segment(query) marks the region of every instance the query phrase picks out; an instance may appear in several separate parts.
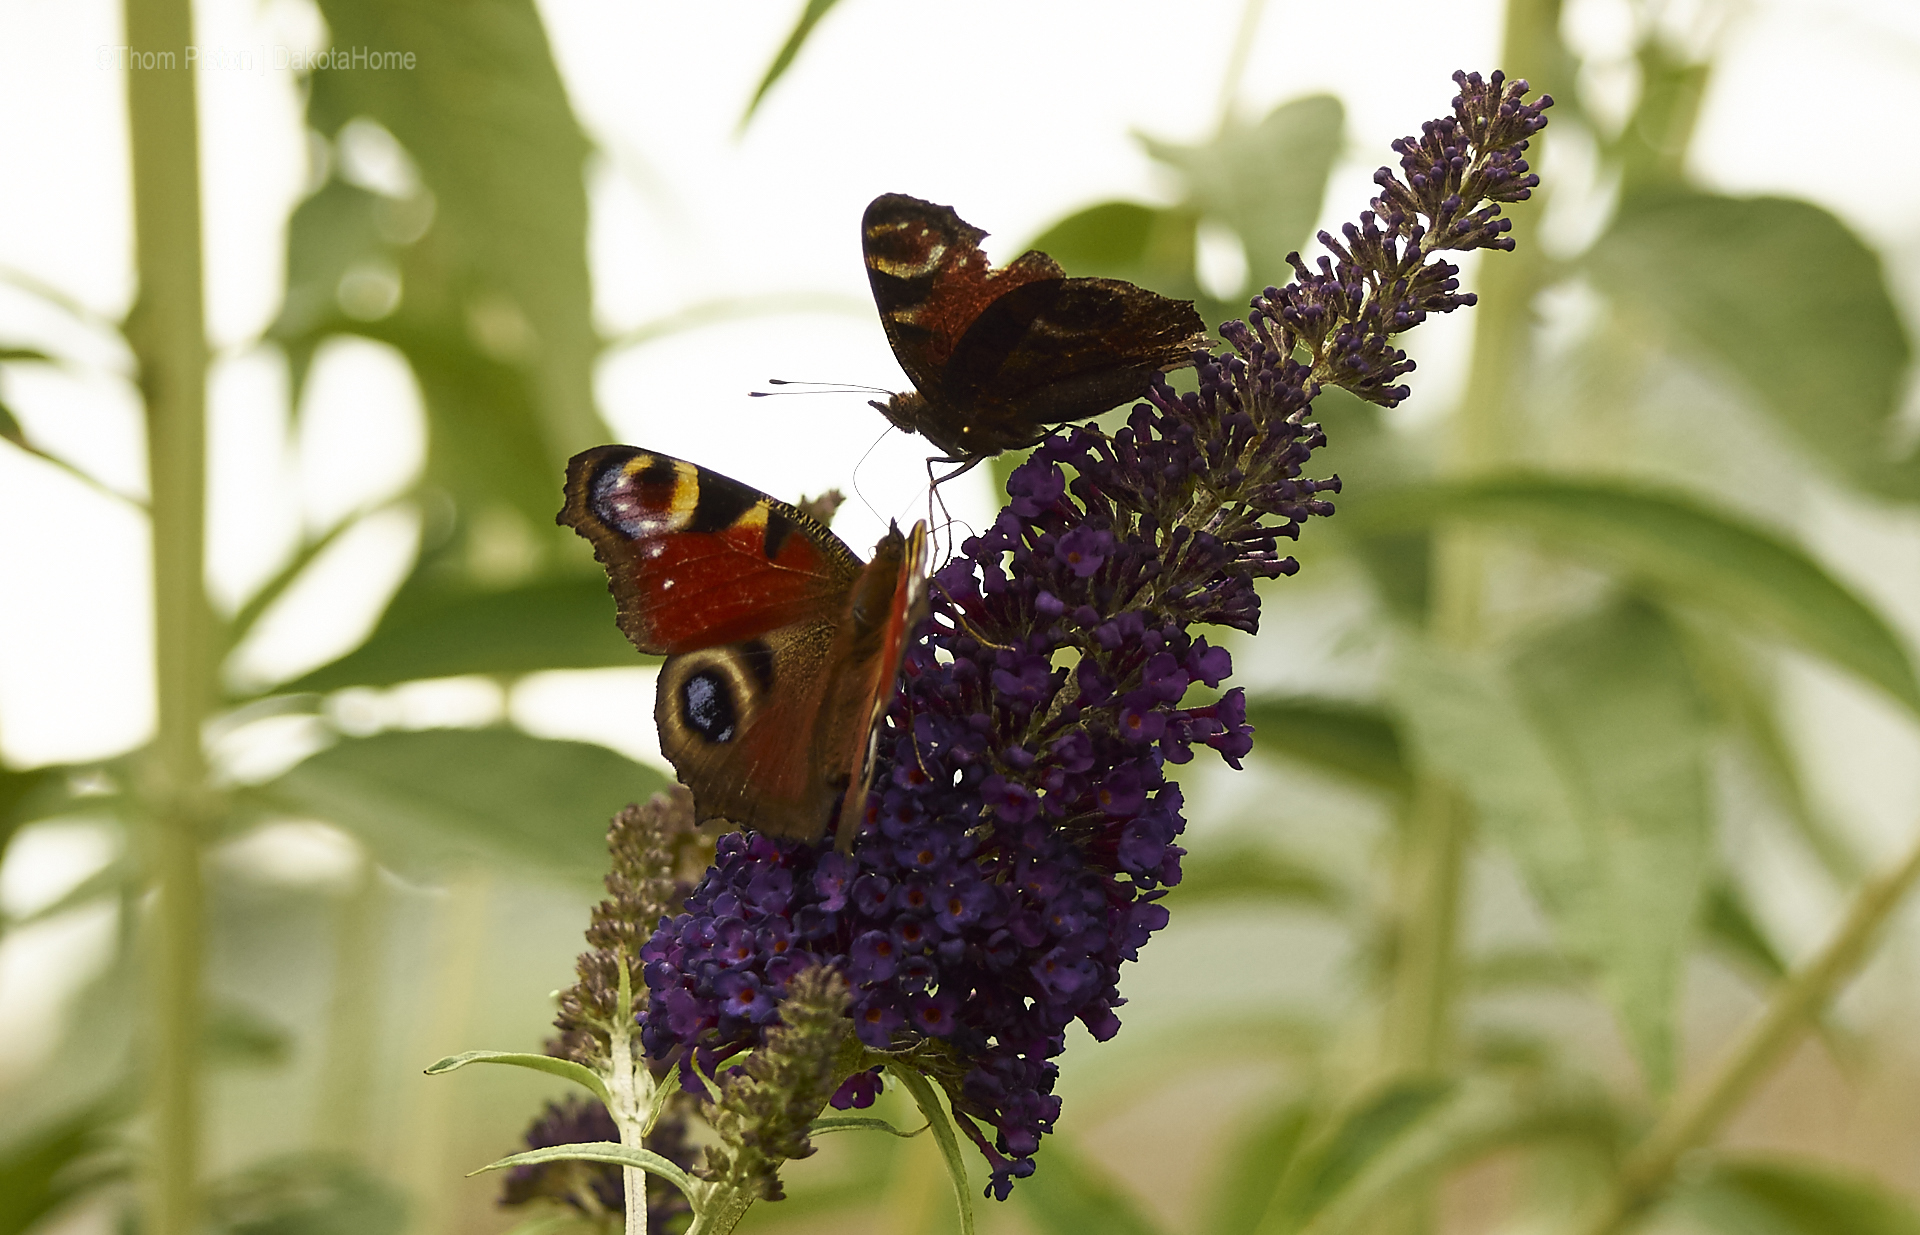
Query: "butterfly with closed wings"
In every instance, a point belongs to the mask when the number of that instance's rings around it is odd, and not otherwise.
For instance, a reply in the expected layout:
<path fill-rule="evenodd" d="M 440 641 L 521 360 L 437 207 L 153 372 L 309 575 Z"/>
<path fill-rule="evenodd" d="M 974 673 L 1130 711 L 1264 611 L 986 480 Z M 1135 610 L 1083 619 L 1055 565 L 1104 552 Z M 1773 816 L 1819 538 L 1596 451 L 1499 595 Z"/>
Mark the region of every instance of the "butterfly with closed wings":
<path fill-rule="evenodd" d="M 965 222 L 950 208 L 900 194 L 885 194 L 870 203 L 861 222 L 864 257 L 872 291 L 892 350 L 916 389 L 873 404 L 898 428 L 922 435 L 962 469 L 1008 449 L 1032 446 L 1054 425 L 1091 417 L 1144 394 L 1154 373 L 1191 365 L 1210 342 L 1192 302 L 1173 300 L 1121 280 L 1071 277 L 1048 255 L 1032 250 L 996 271 L 978 245 L 987 233 Z"/>
<path fill-rule="evenodd" d="M 718 818 L 773 834 L 812 840 L 823 835 L 839 799 L 838 844 L 845 851 L 864 817 L 874 733 L 891 702 L 908 640 L 926 611 L 927 529 L 923 522 L 904 535 L 895 526 L 877 544 L 872 561 L 863 563 L 826 527 L 799 509 L 693 463 L 625 446 L 601 446 L 570 460 L 560 521 L 588 539 L 608 574 L 620 628 L 641 652 L 663 655 L 654 710 L 663 752 L 692 793 L 699 820 Z"/>

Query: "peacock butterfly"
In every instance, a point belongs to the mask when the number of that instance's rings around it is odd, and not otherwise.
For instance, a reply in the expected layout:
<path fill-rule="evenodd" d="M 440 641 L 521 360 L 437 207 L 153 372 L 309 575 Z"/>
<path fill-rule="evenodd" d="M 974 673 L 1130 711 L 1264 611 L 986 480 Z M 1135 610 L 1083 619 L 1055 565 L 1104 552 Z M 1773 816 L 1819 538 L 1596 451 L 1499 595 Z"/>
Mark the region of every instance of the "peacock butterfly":
<path fill-rule="evenodd" d="M 626 446 L 610 445 L 587 450 L 570 460 L 560 521 L 588 539 L 608 575 L 619 627 L 641 652 L 663 655 L 654 710 L 663 752 L 693 796 L 697 815 L 809 841 L 824 834 L 836 798 L 840 799 L 838 842 L 844 851 L 864 814 L 873 735 L 889 704 L 912 630 L 926 612 L 927 526 L 921 522 L 904 536 L 895 525 L 877 544 L 872 561 L 863 564 L 827 527 L 797 508 L 695 464 Z"/>
<path fill-rule="evenodd" d="M 884 194 L 868 205 L 862 224 L 864 258 L 870 284 L 891 347 L 917 389 L 872 404 L 906 432 L 922 434 L 952 462 L 970 465 L 1001 451 L 1033 445 L 1054 425 L 1095 415 L 1145 393 L 1152 373 L 1189 365 L 1209 341 L 1192 302 L 1172 300 L 1122 280 L 1068 277 L 1052 258 L 1030 250 L 1002 270 L 993 270 L 978 244 L 987 233 L 963 221 L 952 208 L 897 194 Z"/>

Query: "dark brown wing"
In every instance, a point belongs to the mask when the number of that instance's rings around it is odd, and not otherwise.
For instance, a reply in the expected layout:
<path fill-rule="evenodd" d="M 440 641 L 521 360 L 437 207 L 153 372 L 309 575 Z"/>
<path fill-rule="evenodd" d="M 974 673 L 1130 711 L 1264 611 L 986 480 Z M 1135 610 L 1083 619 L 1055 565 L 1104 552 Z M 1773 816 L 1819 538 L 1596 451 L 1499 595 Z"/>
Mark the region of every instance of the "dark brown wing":
<path fill-rule="evenodd" d="M 1194 351 L 1206 347 L 1205 331 L 1192 302 L 1172 300 L 1123 281 L 1091 278 L 1062 278 L 1026 284 L 994 300 L 960 339 L 942 377 L 945 396 L 954 406 L 972 408 L 976 418 L 995 427 L 1037 426 L 1093 416 L 1144 393 L 1151 373 L 1191 365 Z"/>
<path fill-rule="evenodd" d="M 950 208 L 896 193 L 874 199 L 862 220 L 863 253 L 871 287 L 888 339 L 903 369 L 923 393 L 932 394 L 942 383 L 952 355 L 967 331 L 996 299 L 1027 283 L 1061 277 L 1063 271 L 1044 254 L 1030 253 L 1004 270 L 994 271 L 978 243 L 987 233 L 965 222 Z"/>

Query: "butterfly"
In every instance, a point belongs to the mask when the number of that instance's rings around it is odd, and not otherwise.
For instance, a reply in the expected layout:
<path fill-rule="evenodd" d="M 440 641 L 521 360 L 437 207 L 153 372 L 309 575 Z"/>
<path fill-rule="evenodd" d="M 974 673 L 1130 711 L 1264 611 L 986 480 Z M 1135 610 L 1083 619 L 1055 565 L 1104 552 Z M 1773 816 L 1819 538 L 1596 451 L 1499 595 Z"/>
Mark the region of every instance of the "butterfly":
<path fill-rule="evenodd" d="M 869 204 L 862 220 L 863 254 L 871 288 L 892 350 L 917 389 L 872 404 L 901 430 L 922 435 L 950 461 L 971 466 L 987 456 L 1037 443 L 1052 425 L 1092 416 L 1144 394 L 1153 373 L 1189 365 L 1209 341 L 1192 301 L 1175 301 L 1121 280 L 1070 277 L 1045 253 L 1028 251 L 1002 270 L 993 270 L 978 243 L 986 236 L 947 207 L 899 194 L 885 194 Z"/>
<path fill-rule="evenodd" d="M 841 801 L 837 839 L 844 851 L 865 814 L 873 739 L 891 701 L 910 635 L 927 610 L 928 531 L 924 521 L 905 534 L 891 527 L 866 564 L 820 522 L 795 507 L 696 464 L 627 446 L 611 445 L 584 451 L 569 462 L 560 522 L 585 537 L 606 569 L 620 628 L 641 652 L 663 655 L 654 709 L 662 750 L 692 794 L 699 820 L 718 818 L 777 835 L 814 840 L 824 835 L 835 800 Z"/>

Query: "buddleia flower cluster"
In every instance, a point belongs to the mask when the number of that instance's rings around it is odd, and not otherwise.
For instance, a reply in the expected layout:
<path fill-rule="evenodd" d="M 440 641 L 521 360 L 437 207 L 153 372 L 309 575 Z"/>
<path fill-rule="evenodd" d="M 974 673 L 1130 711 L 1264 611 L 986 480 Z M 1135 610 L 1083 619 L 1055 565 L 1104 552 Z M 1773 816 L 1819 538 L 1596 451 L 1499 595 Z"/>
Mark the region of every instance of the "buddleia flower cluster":
<path fill-rule="evenodd" d="M 1196 357 L 1197 390 L 1182 395 L 1158 379 L 1116 433 L 1079 427 L 1048 436 L 1011 475 L 1008 507 L 933 578 L 931 617 L 907 656 L 900 689 L 877 739 L 874 788 L 851 853 L 747 833 L 722 836 L 707 875 L 641 948 L 641 1043 L 651 1061 L 676 1063 L 690 1088 L 742 1049 L 772 1046 L 800 974 L 842 974 L 854 1038 L 866 1050 L 831 1094 L 839 1108 L 871 1104 L 886 1068 L 918 1072 L 944 1088 L 956 1120 L 991 1164 L 990 1193 L 1004 1199 L 1060 1116 L 1055 1060 L 1075 1019 L 1102 1041 L 1119 1030 L 1119 971 L 1169 919 L 1161 898 L 1179 881 L 1184 800 L 1166 770 L 1206 750 L 1237 768 L 1253 744 L 1241 689 L 1224 689 L 1232 658 L 1196 629 L 1210 624 L 1254 634 L 1260 617 L 1256 581 L 1295 573 L 1280 543 L 1331 512 L 1340 481 L 1305 474 L 1324 434 L 1306 415 L 1328 385 L 1391 407 L 1412 364 L 1391 340 L 1429 315 L 1474 303 L 1441 253 L 1513 247 L 1499 206 L 1527 198 L 1537 183 L 1522 155 L 1552 101 L 1498 75 L 1457 74 L 1453 113 L 1394 145 L 1401 166 L 1378 173 L 1379 196 L 1313 268 L 1294 256 L 1295 280 L 1255 297 L 1248 320 L 1221 327 L 1230 352 Z M 794 1127 L 792 1104 L 780 1106 L 780 1127 Z"/>

